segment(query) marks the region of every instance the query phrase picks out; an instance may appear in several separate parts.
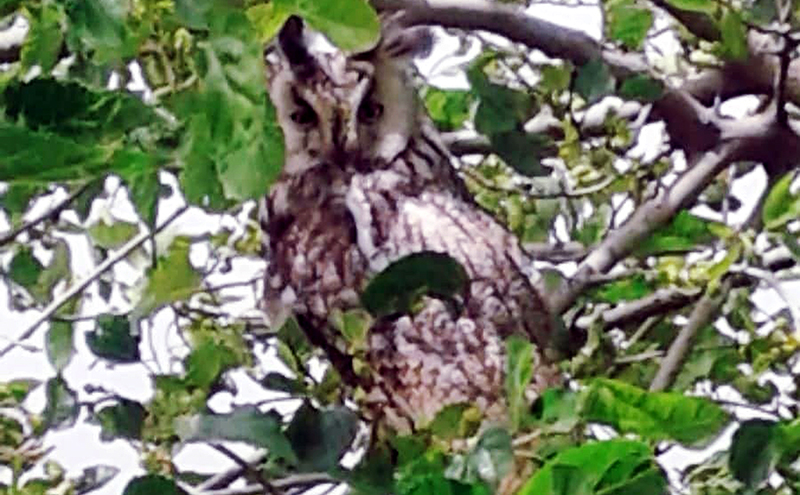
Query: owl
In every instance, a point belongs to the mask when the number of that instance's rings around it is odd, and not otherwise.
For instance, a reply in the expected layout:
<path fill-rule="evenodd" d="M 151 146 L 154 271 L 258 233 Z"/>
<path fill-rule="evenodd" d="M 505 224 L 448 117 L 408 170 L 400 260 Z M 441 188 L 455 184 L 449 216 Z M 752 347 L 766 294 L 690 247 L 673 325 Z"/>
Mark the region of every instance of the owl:
<path fill-rule="evenodd" d="M 506 413 L 504 401 L 505 339 L 515 333 L 535 342 L 533 393 L 559 380 L 545 353 L 555 321 L 531 282 L 531 262 L 521 249 L 517 238 L 473 201 L 419 100 L 412 82 L 411 57 L 431 47 L 430 33 L 422 28 L 402 28 L 397 20 L 385 24 L 378 46 L 362 54 L 313 50 L 301 19 L 292 16 L 280 31 L 274 52 L 267 57 L 268 90 L 285 137 L 285 161 L 282 173 L 260 206 L 267 262 L 264 307 L 274 325 L 292 313 L 312 343 L 323 349 L 346 383 L 363 389 L 367 410 L 395 430 L 406 431 L 427 423 L 446 406 L 464 403 L 475 405 L 487 418 L 502 420 Z M 359 295 L 371 278 L 398 259 L 419 252 L 445 253 L 462 264 L 468 276 L 468 287 L 457 309 L 437 298 L 424 298 L 417 312 L 373 320 L 369 328 L 362 360 L 368 371 L 354 372 L 352 355 L 330 319 L 334 313 L 360 307 Z"/>

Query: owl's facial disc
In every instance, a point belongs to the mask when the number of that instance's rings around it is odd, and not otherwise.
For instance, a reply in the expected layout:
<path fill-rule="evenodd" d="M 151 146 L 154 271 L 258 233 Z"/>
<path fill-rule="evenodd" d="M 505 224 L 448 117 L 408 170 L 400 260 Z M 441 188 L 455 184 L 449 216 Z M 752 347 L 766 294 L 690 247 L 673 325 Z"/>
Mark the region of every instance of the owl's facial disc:
<path fill-rule="evenodd" d="M 334 167 L 346 172 L 361 171 L 392 160 L 408 143 L 417 115 L 416 93 L 408 78 L 408 50 L 398 49 L 397 37 L 386 39 L 368 53 L 348 56 L 338 50 L 332 53 L 318 53 L 312 50 L 302 29 L 302 21 L 293 17 L 284 26 L 279 35 L 279 57 L 270 79 L 270 95 L 276 107 L 286 142 L 286 162 L 284 168 L 286 174 L 300 174 L 317 167 Z"/>

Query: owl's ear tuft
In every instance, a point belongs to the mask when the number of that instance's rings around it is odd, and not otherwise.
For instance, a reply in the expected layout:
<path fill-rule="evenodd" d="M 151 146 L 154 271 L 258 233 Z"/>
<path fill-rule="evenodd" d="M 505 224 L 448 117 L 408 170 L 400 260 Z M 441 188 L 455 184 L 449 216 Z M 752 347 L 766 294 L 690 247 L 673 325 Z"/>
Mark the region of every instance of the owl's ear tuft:
<path fill-rule="evenodd" d="M 285 58 L 294 72 L 300 77 L 305 78 L 311 75 L 315 68 L 315 60 L 307 48 L 306 41 L 304 35 L 304 27 L 302 19 L 297 16 L 291 16 L 285 23 L 279 33 L 278 38 L 278 44 L 281 53 Z"/>

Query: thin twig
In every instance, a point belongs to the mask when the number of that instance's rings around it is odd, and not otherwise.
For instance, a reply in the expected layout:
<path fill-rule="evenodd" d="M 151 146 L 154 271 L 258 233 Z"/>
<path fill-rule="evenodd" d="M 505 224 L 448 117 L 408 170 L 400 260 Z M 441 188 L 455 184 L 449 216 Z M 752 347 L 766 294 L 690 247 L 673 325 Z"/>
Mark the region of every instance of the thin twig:
<path fill-rule="evenodd" d="M 0 358 L 12 350 L 19 342 L 30 338 L 39 326 L 50 319 L 60 307 L 82 291 L 106 271 L 125 258 L 132 252 L 171 223 L 188 209 L 188 205 L 179 209 L 152 232 L 143 232 L 128 242 L 115 254 L 109 257 L 98 266 L 88 277 L 72 286 L 67 291 L 56 298 L 46 307 L 32 325 L 27 328 L 15 341 L 0 351 Z"/>
<path fill-rule="evenodd" d="M 69 207 L 71 203 L 77 199 L 91 185 L 92 181 L 89 181 L 83 185 L 51 209 L 34 219 L 24 223 L 10 232 L 0 237 L 0 247 L 13 241 L 19 235 L 35 227 L 46 220 L 53 218 L 57 218 L 60 213 Z"/>
<path fill-rule="evenodd" d="M 680 367 L 689 351 L 694 340 L 700 330 L 712 322 L 718 314 L 718 309 L 732 287 L 732 277 L 726 277 L 716 291 L 707 290 L 705 294 L 697 303 L 693 309 L 686 324 L 670 346 L 650 386 L 650 391 L 663 391 L 671 385 L 675 375 Z"/>

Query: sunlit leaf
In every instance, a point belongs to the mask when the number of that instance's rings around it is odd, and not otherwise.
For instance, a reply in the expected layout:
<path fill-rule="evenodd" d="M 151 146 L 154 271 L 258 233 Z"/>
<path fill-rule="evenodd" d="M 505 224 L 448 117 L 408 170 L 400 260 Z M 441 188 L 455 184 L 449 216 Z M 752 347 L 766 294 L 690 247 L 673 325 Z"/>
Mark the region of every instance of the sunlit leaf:
<path fill-rule="evenodd" d="M 132 238 L 138 233 L 139 229 L 136 224 L 123 221 L 117 221 L 111 224 L 108 224 L 101 220 L 88 227 L 87 231 L 96 245 L 105 249 L 116 249 L 120 247 Z"/>
<path fill-rule="evenodd" d="M 533 344 L 521 337 L 514 335 L 506 339 L 506 356 L 505 391 L 512 426 L 516 429 L 521 426 L 529 406 L 525 396 L 525 392 L 533 376 Z"/>
<path fill-rule="evenodd" d="M 62 29 L 65 19 L 64 13 L 58 5 L 53 3 L 43 3 L 37 6 L 29 4 L 27 10 L 30 27 L 20 54 L 22 64 L 28 68 L 38 65 L 44 73 L 49 72 L 56 63 L 61 50 L 64 37 Z"/>
<path fill-rule="evenodd" d="M 365 308 L 375 317 L 410 312 L 417 299 L 425 294 L 447 300 L 463 291 L 468 279 L 466 271 L 456 260 L 445 254 L 426 251 L 407 256 L 391 264 L 371 280 L 361 295 L 361 301 Z"/>
<path fill-rule="evenodd" d="M 679 393 L 663 392 L 650 392 L 619 381 L 598 378 L 592 381 L 584 399 L 583 408 L 583 415 L 587 420 L 611 425 L 622 432 L 632 432 L 653 440 L 673 440 L 689 445 L 700 445 L 712 439 L 729 421 L 729 416 L 721 407 L 705 398 L 689 397 Z"/>
<path fill-rule="evenodd" d="M 713 228 L 714 223 L 696 216 L 685 210 L 677 214 L 669 224 L 656 231 L 638 244 L 635 254 L 642 256 L 659 253 L 684 252 L 692 249 L 701 244 L 707 243 L 715 239 Z"/>
<path fill-rule="evenodd" d="M 290 12 L 303 18 L 311 27 L 324 33 L 335 44 L 343 49 L 355 52 L 364 51 L 372 47 L 378 40 L 380 32 L 380 23 L 376 12 L 366 0 L 317 0 L 312 2 L 301 0 L 274 0 L 276 16 L 286 12 Z"/>
<path fill-rule="evenodd" d="M 606 494 L 639 493 L 651 495 L 666 495 L 668 491 L 667 481 L 653 458 L 650 448 L 644 444 L 634 441 L 618 439 L 602 442 L 594 442 L 565 450 L 541 467 L 517 494 L 519 495 Z"/>
<path fill-rule="evenodd" d="M 762 210 L 762 217 L 766 228 L 770 230 L 777 230 L 781 228 L 790 221 L 800 217 L 800 194 L 793 194 L 790 189 L 794 177 L 794 173 L 789 173 L 781 178 L 770 190 L 764 202 Z"/>
<path fill-rule="evenodd" d="M 749 52 L 747 41 L 747 29 L 743 22 L 740 14 L 736 10 L 728 9 L 723 16 L 720 25 L 722 48 L 723 55 L 730 60 L 743 60 L 748 56 Z"/>
<path fill-rule="evenodd" d="M 236 356 L 227 348 L 219 345 L 214 341 L 210 339 L 204 339 L 187 357 L 185 362 L 186 368 L 186 379 L 187 383 L 204 389 L 209 387 L 218 380 L 222 373 L 237 364 Z"/>
<path fill-rule="evenodd" d="M 30 391 L 40 383 L 33 380 L 24 380 L 24 379 L 0 383 L 0 407 L 12 407 L 20 405 Z"/>
<path fill-rule="evenodd" d="M 635 2 L 628 0 L 620 0 L 606 3 L 606 28 L 609 35 L 612 39 L 622 42 L 627 48 L 637 50 L 640 48 L 653 22 L 653 13 L 648 9 L 635 6 Z"/>
<path fill-rule="evenodd" d="M 625 300 L 634 300 L 639 299 L 653 292 L 654 288 L 645 278 L 641 273 L 634 276 L 611 282 L 604 285 L 593 291 L 593 296 L 603 301 L 611 303 L 618 303 Z"/>
<path fill-rule="evenodd" d="M 460 128 L 469 117 L 471 102 L 472 104 L 472 93 L 461 90 L 444 90 L 433 87 L 429 87 L 425 94 L 424 100 L 427 111 L 439 129 L 443 131 L 451 131 Z"/>
<path fill-rule="evenodd" d="M 111 0 L 82 0 L 65 2 L 65 8 L 70 24 L 67 39 L 72 50 L 90 53 L 97 62 L 104 63 L 120 61 L 135 55 L 141 35 L 133 30 L 132 25 L 125 23 L 128 12 L 128 3 Z"/>
<path fill-rule="evenodd" d="M 145 315 L 166 304 L 184 299 L 191 295 L 199 286 L 201 279 L 200 274 L 196 272 L 189 262 L 189 240 L 184 238 L 176 238 L 173 242 L 166 257 L 160 259 L 157 267 L 149 271 L 147 283 L 140 301 L 134 311 L 134 317 Z"/>

